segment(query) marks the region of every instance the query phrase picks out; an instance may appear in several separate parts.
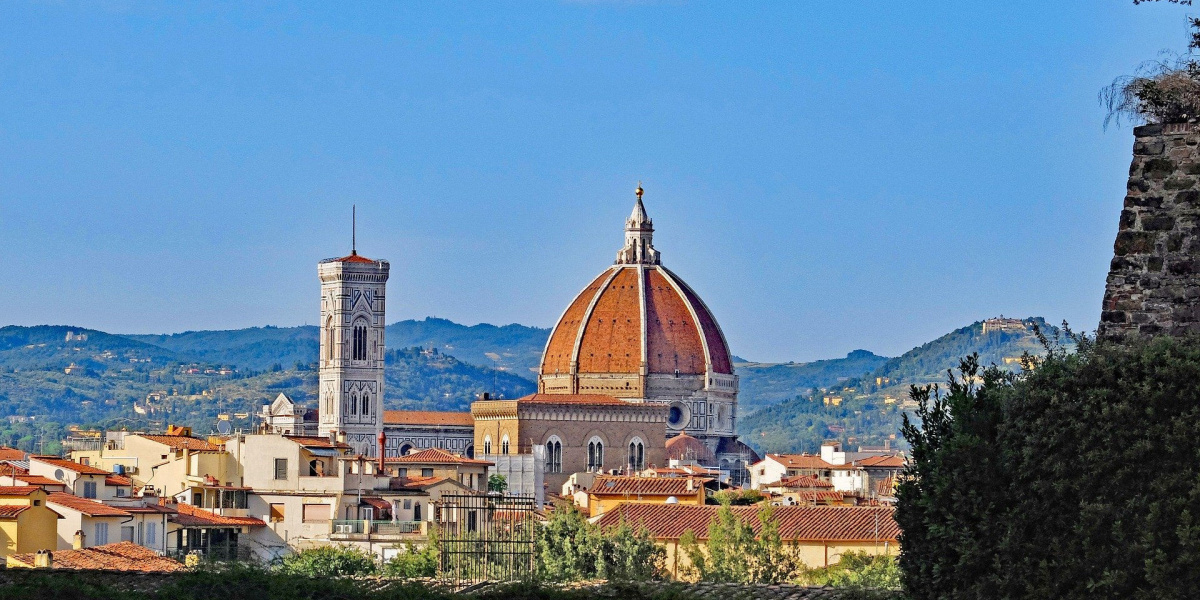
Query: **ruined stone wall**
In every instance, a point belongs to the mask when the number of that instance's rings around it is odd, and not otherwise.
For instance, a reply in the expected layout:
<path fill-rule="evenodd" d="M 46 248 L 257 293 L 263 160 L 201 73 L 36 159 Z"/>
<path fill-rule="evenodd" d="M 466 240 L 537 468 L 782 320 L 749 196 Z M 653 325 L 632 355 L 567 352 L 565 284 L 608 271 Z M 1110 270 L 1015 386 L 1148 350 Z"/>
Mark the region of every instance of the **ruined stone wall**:
<path fill-rule="evenodd" d="M 1189 332 L 1200 332 L 1200 166 L 1200 128 L 1193 124 L 1144 125 L 1134 129 L 1135 141 L 1128 185 L 1107 282 L 1098 334 L 1103 337 L 1121 337 L 1131 335 L 1177 335 Z"/>

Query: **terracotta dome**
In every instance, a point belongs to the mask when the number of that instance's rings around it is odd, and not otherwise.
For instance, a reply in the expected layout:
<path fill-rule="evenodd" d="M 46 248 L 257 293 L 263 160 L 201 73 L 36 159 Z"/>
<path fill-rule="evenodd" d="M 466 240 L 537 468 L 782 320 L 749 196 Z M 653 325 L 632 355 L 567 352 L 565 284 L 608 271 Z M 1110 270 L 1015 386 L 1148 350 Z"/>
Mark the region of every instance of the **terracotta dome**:
<path fill-rule="evenodd" d="M 624 398 L 668 401 L 692 396 L 699 390 L 717 390 L 736 395 L 736 380 L 727 343 L 712 313 L 685 282 L 660 263 L 660 254 L 652 245 L 653 224 L 647 215 L 640 194 L 625 227 L 625 246 L 618 252 L 615 264 L 596 277 L 568 306 L 549 337 L 540 366 L 540 388 L 543 393 L 598 393 Z M 727 419 L 732 417 L 732 409 L 725 410 Z"/>
<path fill-rule="evenodd" d="M 660 265 L 622 265 L 618 264 L 603 272 L 571 302 L 551 334 L 543 356 L 541 371 L 543 375 L 571 373 L 572 363 L 577 363 L 576 373 L 604 373 L 694 375 L 709 373 L 732 374 L 732 362 L 722 333 L 710 311 L 690 288 L 677 276 Z"/>

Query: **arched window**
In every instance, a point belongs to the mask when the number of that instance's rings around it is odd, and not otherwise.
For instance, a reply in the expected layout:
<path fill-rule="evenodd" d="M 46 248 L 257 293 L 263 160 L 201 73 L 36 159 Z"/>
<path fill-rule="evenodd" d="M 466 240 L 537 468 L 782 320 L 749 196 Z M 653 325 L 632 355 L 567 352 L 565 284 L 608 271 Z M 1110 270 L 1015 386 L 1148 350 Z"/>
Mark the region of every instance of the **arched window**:
<path fill-rule="evenodd" d="M 562 444 L 561 439 L 556 436 L 551 436 L 546 443 L 546 459 L 545 472 L 550 473 L 562 473 Z"/>
<path fill-rule="evenodd" d="M 507 434 L 502 436 L 501 443 L 501 455 L 509 455 L 509 439 Z"/>
<path fill-rule="evenodd" d="M 367 326 L 365 320 L 360 319 L 355 321 L 353 329 L 353 339 L 352 360 L 366 360 L 367 356 Z"/>
<path fill-rule="evenodd" d="M 358 398 L 356 393 L 352 393 L 350 398 L 349 407 L 349 414 L 353 415 L 357 415 L 357 406 Z"/>
<path fill-rule="evenodd" d="M 325 360 L 332 360 L 334 357 L 334 347 L 336 343 L 334 336 L 334 330 L 332 324 L 332 320 L 331 318 L 327 320 L 325 328 Z"/>
<path fill-rule="evenodd" d="M 475 458 L 474 447 L 473 445 L 468 445 L 465 451 L 465 456 L 472 459 Z"/>
<path fill-rule="evenodd" d="M 405 443 L 400 446 L 399 451 L 399 456 L 407 456 L 413 448 L 412 444 Z"/>
<path fill-rule="evenodd" d="M 640 438 L 634 438 L 629 445 L 629 449 L 628 464 L 631 469 L 639 471 L 645 469 L 644 444 Z"/>
<path fill-rule="evenodd" d="M 588 464 L 587 468 L 590 471 L 603 469 L 604 457 L 604 446 L 603 442 L 598 436 L 594 436 L 588 443 Z"/>
<path fill-rule="evenodd" d="M 484 439 L 483 445 L 484 455 L 492 455 L 492 440 L 489 434 Z"/>
<path fill-rule="evenodd" d="M 370 414 L 370 397 L 368 393 L 364 393 L 361 399 L 361 409 L 360 413 L 363 415 L 367 415 Z"/>

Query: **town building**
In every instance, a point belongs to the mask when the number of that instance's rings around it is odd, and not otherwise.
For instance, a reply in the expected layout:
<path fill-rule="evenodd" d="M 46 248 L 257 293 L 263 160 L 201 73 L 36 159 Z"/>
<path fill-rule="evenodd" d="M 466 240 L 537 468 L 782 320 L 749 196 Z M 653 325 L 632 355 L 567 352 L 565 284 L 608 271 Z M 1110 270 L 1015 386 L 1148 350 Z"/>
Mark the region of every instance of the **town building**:
<path fill-rule="evenodd" d="M 259 433 L 312 436 L 318 435 L 318 409 L 298 406 L 293 399 L 284 393 L 280 393 L 273 401 L 262 405 L 259 412 L 260 426 Z"/>
<path fill-rule="evenodd" d="M 704 505 L 708 494 L 705 486 L 712 480 L 692 477 L 668 478 L 629 476 L 596 476 L 586 491 L 587 504 L 584 508 L 591 517 L 596 517 L 612 510 L 622 503 L 676 504 L 687 505 Z"/>
<path fill-rule="evenodd" d="M 402 456 L 384 458 L 385 471 L 391 476 L 401 478 L 444 478 L 456 481 L 470 490 L 487 492 L 488 469 L 495 464 L 485 460 L 470 458 L 454 454 L 439 448 L 429 448 Z"/>
<path fill-rule="evenodd" d="M 474 433 L 474 420 L 469 412 L 426 411 L 393 410 L 384 412 L 384 427 L 386 451 L 385 456 L 391 457 L 408 455 L 411 451 L 436 448 L 473 459 L 475 454 Z"/>
<path fill-rule="evenodd" d="M 772 517 L 779 526 L 779 534 L 784 544 L 794 549 L 804 564 L 811 568 L 827 567 L 840 561 L 843 554 L 850 552 L 894 556 L 899 550 L 898 541 L 900 530 L 893 517 L 891 508 L 815 506 L 779 506 L 774 509 Z M 711 505 L 699 506 L 676 504 L 623 503 L 595 520 L 602 527 L 608 528 L 628 524 L 636 528 L 645 528 L 656 541 L 666 548 L 666 569 L 676 577 L 689 563 L 686 554 L 680 550 L 680 540 L 686 532 L 692 532 L 701 546 L 707 544 L 709 524 L 716 519 L 719 506 Z M 732 508 L 735 516 L 752 527 L 756 534 L 760 529 L 759 506 L 737 506 Z"/>
<path fill-rule="evenodd" d="M 14 553 L 23 553 L 57 549 L 58 545 L 57 535 L 59 515 L 47 506 L 48 493 L 38 486 L 0 486 L 0 558 L 8 557 Z"/>

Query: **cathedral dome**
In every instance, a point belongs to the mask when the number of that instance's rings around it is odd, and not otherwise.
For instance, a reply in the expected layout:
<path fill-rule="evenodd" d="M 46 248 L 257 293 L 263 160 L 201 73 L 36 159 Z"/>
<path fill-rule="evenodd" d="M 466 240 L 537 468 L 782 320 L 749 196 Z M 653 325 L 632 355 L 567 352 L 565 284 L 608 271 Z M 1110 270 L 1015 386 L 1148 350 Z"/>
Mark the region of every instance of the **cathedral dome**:
<path fill-rule="evenodd" d="M 614 265 L 602 272 L 571 302 L 552 331 L 542 357 L 539 380 L 545 393 L 597 393 L 629 398 L 653 399 L 655 388 L 674 387 L 673 396 L 680 397 L 695 390 L 721 386 L 737 389 L 726 339 L 712 314 L 695 292 L 675 274 L 660 264 L 659 252 L 652 245 L 653 225 L 642 204 L 640 186 L 636 205 L 626 224 L 626 242 Z M 680 379 L 694 380 L 696 385 L 680 387 Z"/>

